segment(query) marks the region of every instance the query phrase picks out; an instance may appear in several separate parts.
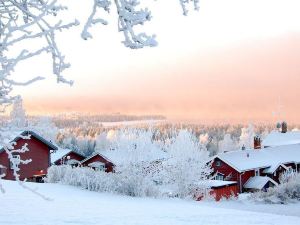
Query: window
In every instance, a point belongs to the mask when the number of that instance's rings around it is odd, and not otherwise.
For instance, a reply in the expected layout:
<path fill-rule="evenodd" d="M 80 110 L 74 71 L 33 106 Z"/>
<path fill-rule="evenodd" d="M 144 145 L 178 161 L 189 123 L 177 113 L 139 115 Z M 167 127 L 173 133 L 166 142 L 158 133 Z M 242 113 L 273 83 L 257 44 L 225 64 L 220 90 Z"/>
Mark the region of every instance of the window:
<path fill-rule="evenodd" d="M 221 165 L 221 161 L 217 160 L 219 161 L 216 161 L 216 167 L 220 167 Z"/>
<path fill-rule="evenodd" d="M 292 168 L 292 167 L 288 167 L 287 173 L 291 174 L 296 172 L 297 171 Z"/>
<path fill-rule="evenodd" d="M 215 175 L 215 180 L 224 180 L 224 175 L 219 173 L 217 173 L 216 177 Z"/>
<path fill-rule="evenodd" d="M 105 170 L 105 166 L 103 165 L 101 165 L 96 168 L 94 169 L 97 171 L 104 171 Z"/>
<path fill-rule="evenodd" d="M 255 176 L 260 176 L 260 172 L 259 169 L 255 169 Z"/>
<path fill-rule="evenodd" d="M 10 161 L 10 169 L 13 169 L 13 162 L 17 168 L 19 168 L 20 160 L 20 155 L 13 155 L 13 157 Z"/>

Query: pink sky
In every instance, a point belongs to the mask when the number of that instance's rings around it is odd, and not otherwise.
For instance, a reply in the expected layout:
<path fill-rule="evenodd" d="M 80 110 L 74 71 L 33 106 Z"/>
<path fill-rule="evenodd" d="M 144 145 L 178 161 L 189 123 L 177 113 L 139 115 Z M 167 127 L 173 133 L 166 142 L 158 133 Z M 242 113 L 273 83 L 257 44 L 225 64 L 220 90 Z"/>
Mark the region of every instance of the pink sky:
<path fill-rule="evenodd" d="M 25 99 L 26 107 L 32 112 L 56 112 L 73 111 L 99 113 L 109 113 L 118 112 L 134 114 L 162 114 L 173 119 L 193 119 L 201 121 L 207 121 L 222 120 L 230 122 L 265 121 L 273 121 L 272 112 L 276 110 L 279 97 L 283 106 L 283 112 L 290 121 L 299 122 L 300 106 L 300 68 L 299 64 L 300 54 L 300 34 L 286 35 L 275 38 L 247 43 L 245 42 L 204 56 L 199 52 L 179 62 L 174 62 L 174 67 L 170 68 L 159 65 L 144 73 L 142 78 L 137 75 L 124 75 L 123 80 L 107 83 L 110 89 L 109 93 L 102 93 L 98 95 L 89 93 L 75 93 L 71 95 L 63 96 L 59 99 L 48 97 L 35 97 L 31 99 Z"/>
<path fill-rule="evenodd" d="M 157 21 L 150 26 L 158 35 L 159 44 L 157 48 L 134 51 L 126 49 L 119 44 L 122 37 L 116 33 L 114 26 L 107 31 L 99 29 L 95 34 L 95 39 L 88 42 L 76 41 L 76 37 L 71 32 L 69 40 L 74 40 L 79 49 L 74 49 L 65 36 L 62 40 L 62 49 L 73 65 L 66 75 L 75 81 L 74 87 L 70 88 L 63 85 L 58 85 L 51 79 L 21 90 L 28 113 L 56 113 L 73 111 L 95 113 L 162 114 L 171 119 L 194 120 L 201 122 L 221 121 L 226 122 L 275 122 L 271 112 L 276 110 L 279 97 L 283 106 L 282 112 L 286 120 L 293 122 L 300 122 L 300 47 L 299 2 L 294 0 L 266 0 L 262 1 L 254 0 L 250 3 L 245 0 L 227 0 L 226 4 L 220 0 L 203 1 L 201 11 L 182 19 L 174 9 L 167 18 L 162 10 L 164 6 L 153 12 Z M 47 65 L 42 63 L 36 63 L 37 69 L 40 65 L 40 72 L 44 72 Z M 158 4 L 168 4 L 156 2 Z"/>

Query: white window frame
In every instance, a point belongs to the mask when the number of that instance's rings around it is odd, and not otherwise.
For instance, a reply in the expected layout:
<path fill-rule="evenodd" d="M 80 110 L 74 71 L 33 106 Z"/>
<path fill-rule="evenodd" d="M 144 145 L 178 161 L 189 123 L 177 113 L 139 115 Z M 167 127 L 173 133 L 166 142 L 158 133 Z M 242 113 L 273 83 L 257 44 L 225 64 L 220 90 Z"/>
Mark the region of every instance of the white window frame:
<path fill-rule="evenodd" d="M 106 167 L 105 169 L 105 165 L 101 165 L 103 166 L 96 167 L 95 170 L 98 171 L 105 171 Z"/>
<path fill-rule="evenodd" d="M 214 179 L 215 180 L 224 180 L 224 175 L 220 173 L 217 173 Z"/>

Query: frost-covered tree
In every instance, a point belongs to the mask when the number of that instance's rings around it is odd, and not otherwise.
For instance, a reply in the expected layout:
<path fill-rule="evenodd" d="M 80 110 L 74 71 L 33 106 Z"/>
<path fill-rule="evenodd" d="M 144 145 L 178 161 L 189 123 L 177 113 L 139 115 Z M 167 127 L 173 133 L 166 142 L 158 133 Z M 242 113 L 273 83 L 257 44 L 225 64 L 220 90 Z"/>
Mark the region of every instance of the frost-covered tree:
<path fill-rule="evenodd" d="M 95 141 L 94 139 L 87 136 L 80 136 L 76 139 L 77 141 L 77 151 L 82 154 L 87 156 L 92 154 L 94 152 L 95 148 Z"/>
<path fill-rule="evenodd" d="M 207 145 L 211 140 L 210 141 L 211 138 L 208 133 L 204 133 L 206 134 L 202 134 L 199 136 L 199 140 L 202 145 Z"/>
<path fill-rule="evenodd" d="M 253 142 L 255 134 L 254 127 L 252 124 L 249 124 L 248 127 L 246 127 L 242 128 L 242 131 L 239 142 L 239 147 L 242 148 L 242 147 L 249 148 L 253 148 Z"/>
<path fill-rule="evenodd" d="M 108 134 L 107 132 L 103 132 L 98 135 L 97 134 L 96 140 L 95 151 L 97 151 L 97 152 L 110 149 L 111 145 L 111 141 L 108 138 Z"/>
<path fill-rule="evenodd" d="M 19 95 L 18 98 L 15 99 L 13 104 L 12 109 L 10 113 L 10 125 L 13 126 L 18 127 L 16 128 L 21 128 L 25 127 L 27 122 L 26 117 L 25 109 L 23 107 L 23 102 L 21 97 Z"/>
<path fill-rule="evenodd" d="M 166 157 L 161 147 L 157 141 L 155 141 L 154 135 L 154 131 L 150 129 L 123 128 L 119 130 L 114 133 L 114 137 L 111 137 L 110 142 L 111 142 L 110 146 L 109 155 L 116 159 L 118 164 L 126 166 L 128 164 L 138 162 L 149 162 Z"/>
<path fill-rule="evenodd" d="M 225 134 L 223 140 L 222 140 L 218 143 L 219 153 L 221 153 L 229 151 L 233 151 L 238 149 L 238 147 L 234 140 L 233 141 L 230 134 Z"/>
<path fill-rule="evenodd" d="M 47 140 L 52 142 L 55 143 L 57 138 L 58 133 L 58 129 L 50 117 L 46 116 L 42 116 L 40 117 L 39 117 L 36 123 L 31 125 L 30 129 L 36 132 L 46 139 Z"/>
<path fill-rule="evenodd" d="M 169 146 L 167 146 L 167 153 L 169 154 L 169 158 L 163 162 L 164 170 L 163 176 L 165 177 L 164 182 L 169 186 L 173 186 L 175 191 L 177 195 L 182 196 L 188 196 L 192 194 L 197 188 L 201 189 L 200 183 L 209 179 L 212 172 L 210 165 L 207 164 L 209 154 L 206 148 L 199 142 L 194 134 L 187 130 L 180 130 L 177 136 L 174 137 Z"/>

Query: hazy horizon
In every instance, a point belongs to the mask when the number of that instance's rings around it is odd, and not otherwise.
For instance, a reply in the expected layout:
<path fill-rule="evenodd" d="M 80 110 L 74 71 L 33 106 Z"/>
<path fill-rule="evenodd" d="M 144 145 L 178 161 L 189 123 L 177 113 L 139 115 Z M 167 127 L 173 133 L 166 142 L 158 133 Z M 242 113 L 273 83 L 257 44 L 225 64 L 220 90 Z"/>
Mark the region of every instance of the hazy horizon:
<path fill-rule="evenodd" d="M 300 69 L 299 65 L 300 53 L 300 16 L 299 12 L 300 2 L 295 0 L 266 0 L 262 1 L 230 0 L 225 2 L 220 0 L 200 1 L 200 12 L 191 12 L 188 17 L 181 16 L 180 8 L 174 2 L 174 9 L 169 8 L 170 4 L 162 2 L 152 3 L 153 19 L 144 29 L 149 33 L 156 33 L 159 44 L 157 48 L 134 50 L 127 49 L 120 43 L 124 37 L 116 31 L 116 21 L 111 21 L 108 27 L 99 26 L 93 30 L 94 39 L 88 42 L 80 40 L 78 28 L 58 35 L 58 42 L 72 66 L 66 73 L 66 77 L 75 81 L 74 86 L 58 85 L 51 78 L 24 88 L 20 87 L 15 91 L 22 94 L 28 114 L 48 114 L 64 112 L 74 112 L 98 114 L 117 113 L 143 115 L 156 114 L 163 115 L 172 120 L 235 123 L 261 122 L 273 123 L 280 117 L 274 114 L 280 105 L 281 118 L 293 123 L 299 123 L 300 105 L 299 99 L 300 93 Z M 30 73 L 41 75 L 48 75 L 50 66 L 46 57 L 36 60 L 34 69 L 29 63 L 18 68 L 16 74 L 22 73 L 25 77 Z M 86 15 L 76 15 L 77 17 L 85 19 Z"/>

